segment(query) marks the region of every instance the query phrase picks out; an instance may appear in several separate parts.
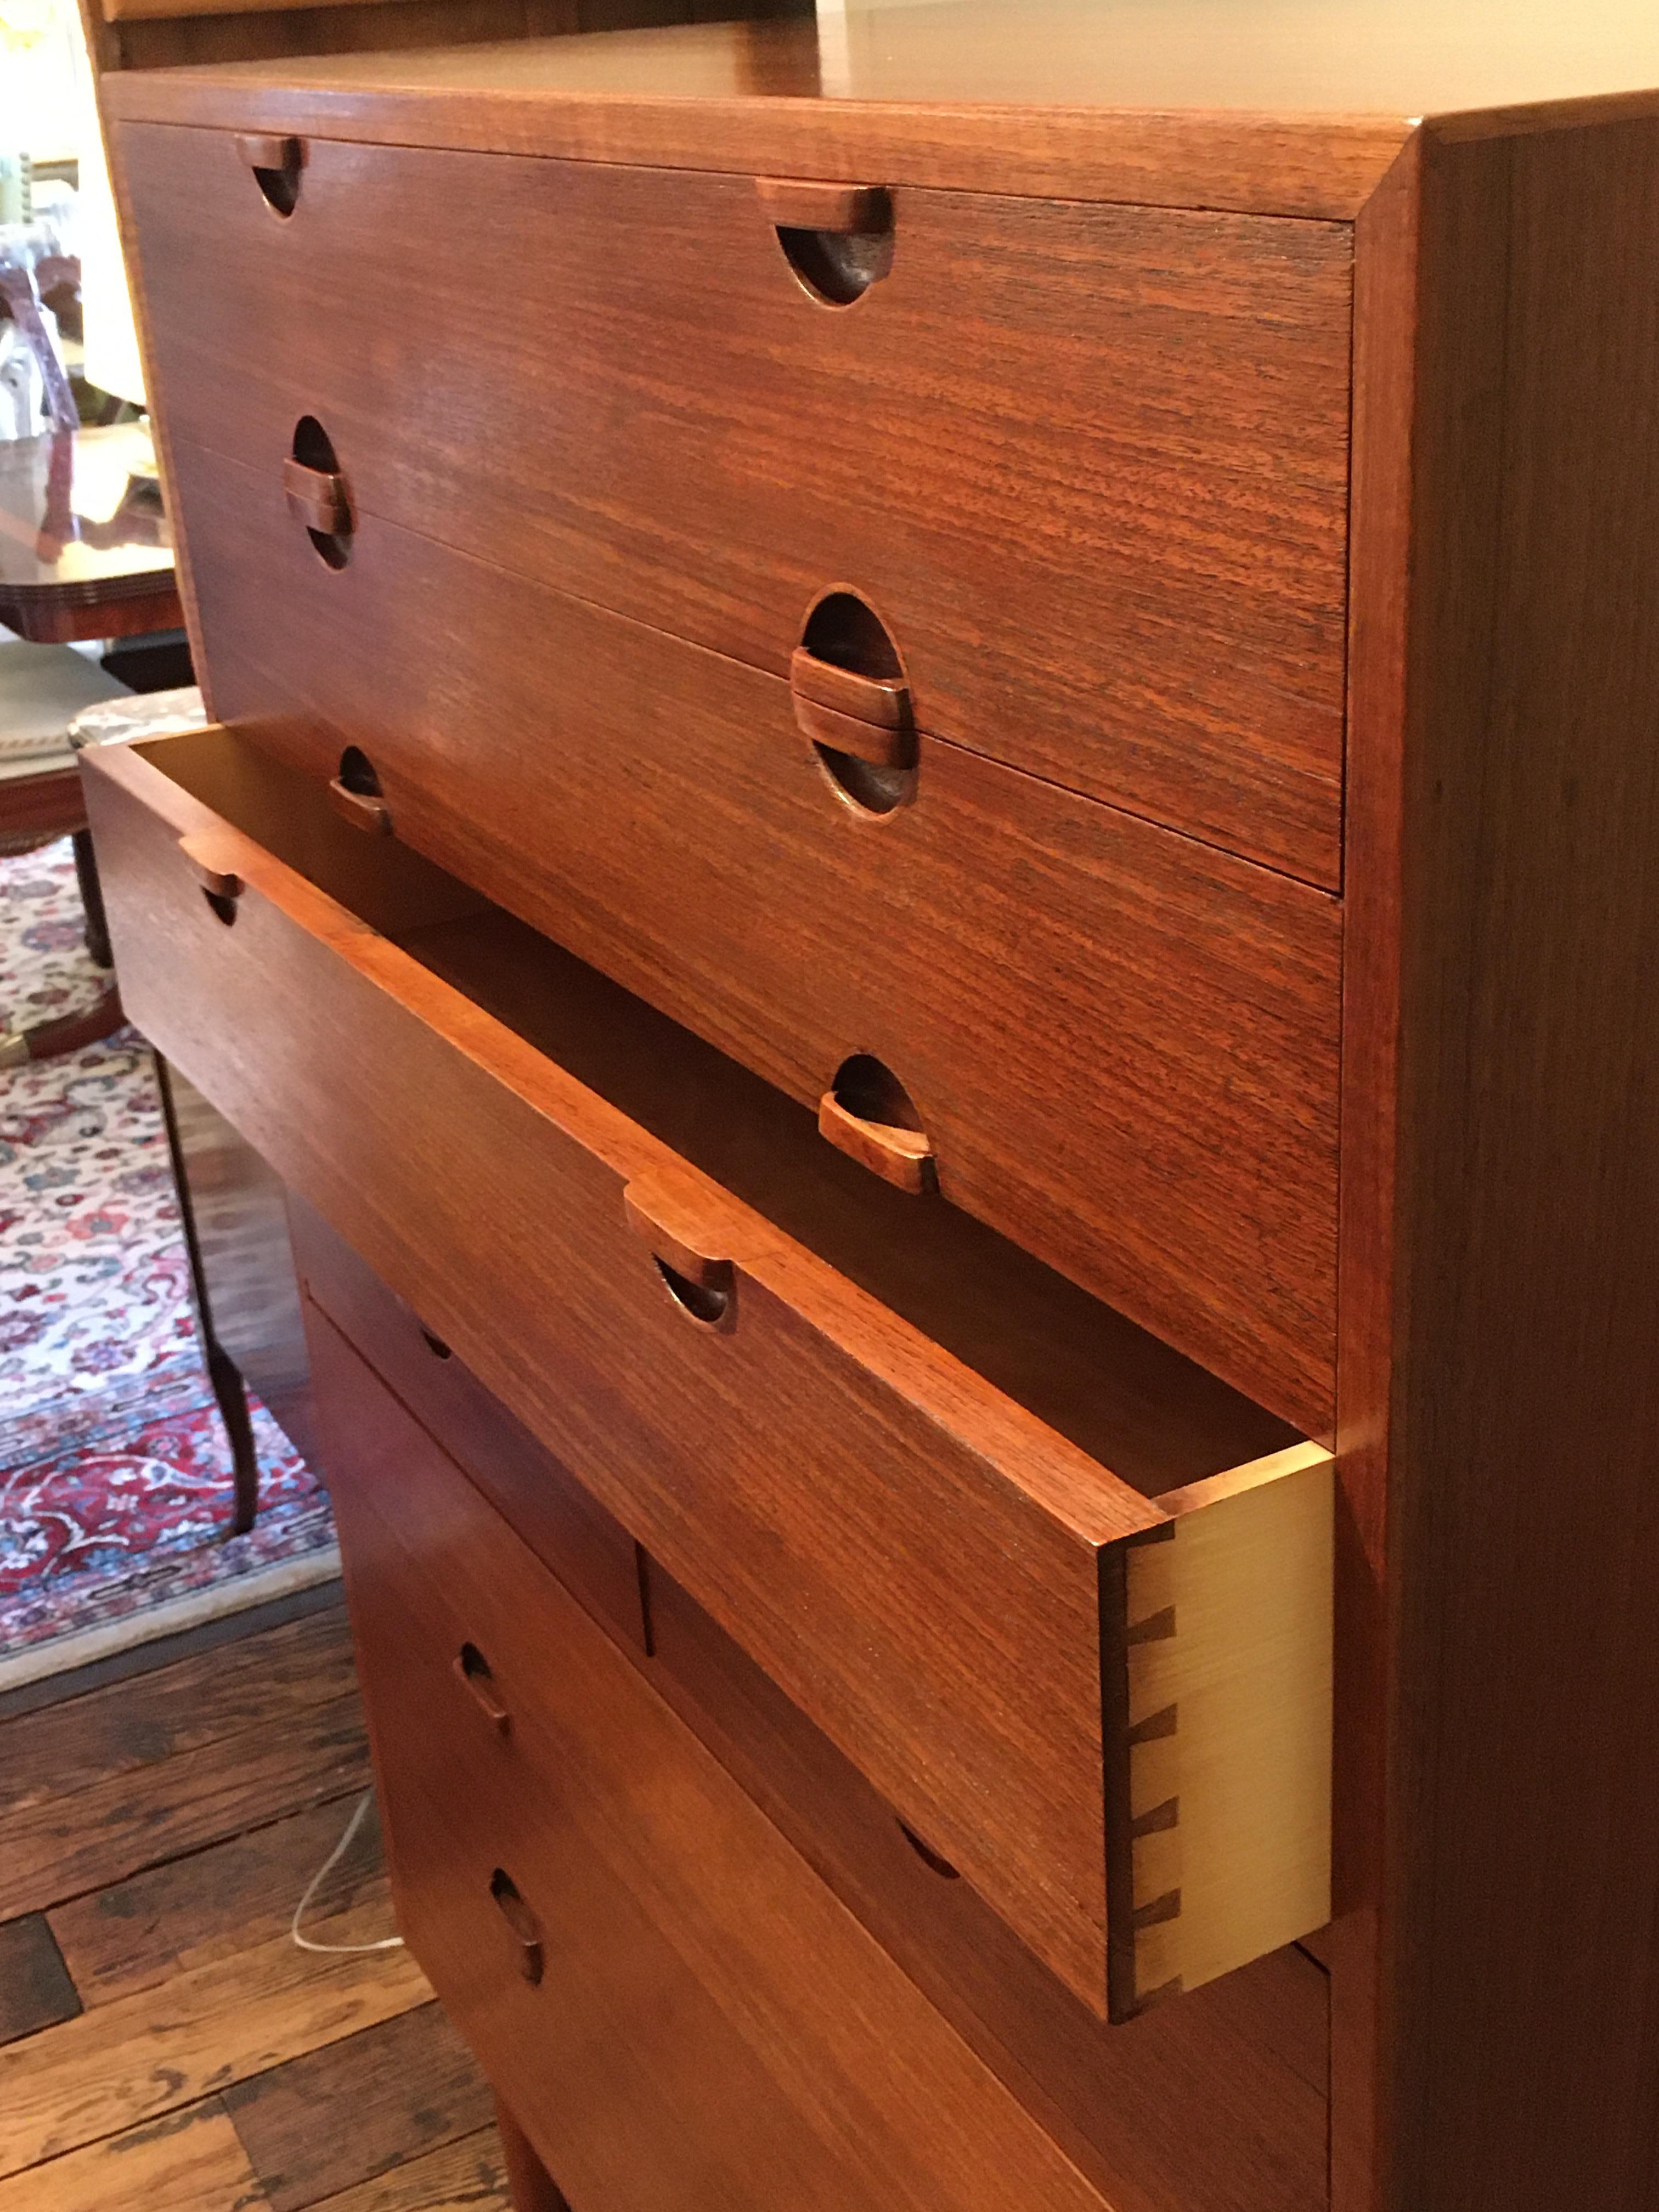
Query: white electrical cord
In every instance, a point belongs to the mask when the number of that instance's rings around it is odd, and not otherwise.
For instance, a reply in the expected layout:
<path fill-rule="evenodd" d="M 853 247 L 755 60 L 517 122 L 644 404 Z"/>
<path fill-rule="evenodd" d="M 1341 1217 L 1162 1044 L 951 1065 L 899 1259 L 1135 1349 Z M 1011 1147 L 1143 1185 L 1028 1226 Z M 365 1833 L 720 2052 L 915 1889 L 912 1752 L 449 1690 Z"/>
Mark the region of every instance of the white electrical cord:
<path fill-rule="evenodd" d="M 290 1934 L 294 1944 L 303 1951 L 318 1954 L 341 1954 L 378 1952 L 404 1947 L 404 1938 L 393 1936 L 367 1943 L 340 1945 L 318 1942 L 301 1934 L 301 1921 L 318 1888 L 346 1853 L 371 1803 L 373 1789 L 363 1792 L 337 1844 L 311 1879 L 295 1908 L 290 1925 Z"/>

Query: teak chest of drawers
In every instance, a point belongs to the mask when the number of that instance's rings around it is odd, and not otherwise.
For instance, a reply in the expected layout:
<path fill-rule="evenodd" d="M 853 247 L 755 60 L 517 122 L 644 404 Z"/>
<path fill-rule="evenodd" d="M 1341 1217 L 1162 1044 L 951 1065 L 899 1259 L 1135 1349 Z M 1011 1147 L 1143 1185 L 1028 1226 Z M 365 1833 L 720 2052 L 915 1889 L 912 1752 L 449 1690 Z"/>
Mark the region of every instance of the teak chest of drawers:
<path fill-rule="evenodd" d="M 891 8 L 794 21 L 146 72 L 105 88 L 210 730 L 86 759 L 88 800 L 128 1009 L 285 1181 L 403 1926 L 499 2089 L 521 2204 L 595 2212 L 1505 2212 L 1656 2202 L 1655 1316 L 1659 1088 L 1650 1002 L 1659 780 L 1659 33 L 1607 20 L 1558 34 L 1493 10 L 1089 9 Z"/>

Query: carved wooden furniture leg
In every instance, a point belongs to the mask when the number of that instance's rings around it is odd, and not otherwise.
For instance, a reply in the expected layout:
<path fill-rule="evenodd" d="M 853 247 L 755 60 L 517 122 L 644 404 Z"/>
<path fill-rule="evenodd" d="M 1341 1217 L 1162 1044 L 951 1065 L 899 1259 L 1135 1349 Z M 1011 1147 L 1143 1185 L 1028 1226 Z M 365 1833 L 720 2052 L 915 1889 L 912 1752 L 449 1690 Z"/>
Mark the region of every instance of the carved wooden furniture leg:
<path fill-rule="evenodd" d="M 570 2212 L 569 2205 L 544 2169 L 537 2154 L 499 2094 L 495 2099 L 495 2118 L 501 2141 L 510 2200 L 515 2212 Z"/>

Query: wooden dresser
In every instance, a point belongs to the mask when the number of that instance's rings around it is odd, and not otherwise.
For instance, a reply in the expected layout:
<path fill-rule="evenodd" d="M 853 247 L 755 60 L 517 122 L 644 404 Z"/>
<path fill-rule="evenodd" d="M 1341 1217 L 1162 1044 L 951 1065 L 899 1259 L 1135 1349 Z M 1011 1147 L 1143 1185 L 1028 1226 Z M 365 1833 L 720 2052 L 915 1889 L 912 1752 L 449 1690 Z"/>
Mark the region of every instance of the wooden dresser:
<path fill-rule="evenodd" d="M 403 1927 L 495 2082 L 528 2212 L 1651 2212 L 1659 2201 L 1659 25 L 1631 11 L 1102 0 L 1097 7 L 898 7 L 798 21 L 145 71 L 104 88 L 211 729 L 87 757 L 88 798 L 126 1006 L 286 1183 Z"/>

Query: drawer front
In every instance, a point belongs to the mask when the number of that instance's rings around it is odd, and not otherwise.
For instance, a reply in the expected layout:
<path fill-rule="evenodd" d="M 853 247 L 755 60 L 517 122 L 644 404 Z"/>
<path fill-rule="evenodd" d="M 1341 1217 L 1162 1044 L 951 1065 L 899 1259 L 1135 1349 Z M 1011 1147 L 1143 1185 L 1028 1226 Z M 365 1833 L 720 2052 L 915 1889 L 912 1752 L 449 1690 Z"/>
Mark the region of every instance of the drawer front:
<path fill-rule="evenodd" d="M 1328 1917 L 1331 1489 L 1329 1455 L 1299 1444 L 1152 1502 L 545 1055 L 212 811 L 139 752 L 92 753 L 83 770 L 129 1013 L 620 1522 L 663 1562 L 1087 2004 L 1115 2014 L 1239 1964 Z M 362 838 L 323 810 L 301 843 L 331 830 L 377 912 L 425 866 L 393 841 Z M 296 802 L 319 796 L 221 731 L 154 749 Z M 669 1050 L 672 1032 L 586 970 L 610 1050 Z M 561 1001 L 557 1049 L 579 1052 L 592 1000 Z M 563 957 L 538 939 L 483 937 L 492 963 L 521 942 L 540 970 Z M 1137 1391 L 1171 1359 L 1134 1353 Z M 1097 1358 L 1114 1318 L 1095 1308 Z"/>
<path fill-rule="evenodd" d="M 357 514 L 389 520 L 780 674 L 816 595 L 838 583 L 866 593 L 900 644 L 922 728 L 1310 880 L 1334 886 L 1340 867 L 1352 231 L 1344 225 L 898 189 L 891 271 L 849 308 L 823 306 L 797 280 L 751 178 L 312 142 L 292 217 L 273 216 L 228 134 L 129 125 L 118 133 L 137 223 L 166 428 L 279 477 L 300 417 L 316 416 L 332 441 Z"/>
<path fill-rule="evenodd" d="M 641 1559 L 633 1540 L 395 1293 L 386 1287 L 311 1206 L 291 1193 L 288 1203 L 295 1260 L 304 1291 L 521 1538 L 592 1613 L 629 1644 L 643 1650 L 644 1620 Z"/>
<path fill-rule="evenodd" d="M 642 2212 L 1103 2212 L 1103 2202 L 702 1747 L 537 1563 L 313 1309 L 313 1334 L 328 1458 L 401 1924 L 416 1954 L 516 2116 L 575 2203 Z M 471 1686 L 453 1664 L 466 1646 Z"/>
<path fill-rule="evenodd" d="M 894 1956 L 1006 2079 L 1119 2212 L 1327 2212 L 1328 1990 L 1324 1972 L 1296 1947 L 1277 1951 L 1136 2021 L 1131 2032 L 1102 2024 L 1028 1954 L 945 1859 L 908 1834 L 890 1808 L 655 1561 L 647 1572 L 653 1644 L 647 1677 Z"/>
<path fill-rule="evenodd" d="M 804 1102 L 816 1104 L 847 1056 L 874 1053 L 904 1084 L 934 1149 L 941 1191 L 1300 1427 L 1328 1433 L 1334 1395 L 1340 904 L 1329 896 L 938 740 L 922 740 L 915 800 L 884 816 L 861 815 L 838 795 L 794 720 L 786 684 L 379 523 L 366 523 L 348 568 L 328 570 L 285 514 L 278 483 L 184 447 L 177 477 L 192 530 L 218 711 L 316 775 L 333 776 L 346 744 L 368 755 L 399 835 Z M 437 681 L 431 659 L 434 608 L 453 626 Z"/>

